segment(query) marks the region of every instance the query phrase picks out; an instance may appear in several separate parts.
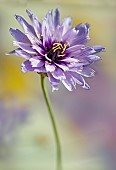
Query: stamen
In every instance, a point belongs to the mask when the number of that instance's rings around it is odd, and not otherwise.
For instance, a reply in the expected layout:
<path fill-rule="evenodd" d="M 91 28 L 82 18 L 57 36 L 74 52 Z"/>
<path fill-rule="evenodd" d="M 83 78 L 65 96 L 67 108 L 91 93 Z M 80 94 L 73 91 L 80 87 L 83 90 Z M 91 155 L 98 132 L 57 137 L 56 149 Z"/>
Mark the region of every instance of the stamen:
<path fill-rule="evenodd" d="M 61 50 L 63 47 L 61 43 L 54 43 L 53 46 L 52 50 L 54 51 L 52 52 L 56 52 L 57 50 Z"/>
<path fill-rule="evenodd" d="M 67 54 L 64 54 L 65 50 L 66 50 L 67 46 L 70 46 L 70 44 L 67 40 L 67 42 L 63 44 L 59 42 L 53 43 L 51 50 L 48 52 L 48 54 L 52 51 L 54 54 L 55 52 L 57 53 L 52 55 L 55 55 L 55 59 L 57 57 L 63 57 Z M 45 58 L 50 61 L 52 59 L 48 59 L 48 57 Z M 53 57 L 52 58 L 53 60 Z"/>
<path fill-rule="evenodd" d="M 54 53 L 55 52 L 58 50 L 61 50 L 61 47 L 59 47 L 52 49 Z"/>
<path fill-rule="evenodd" d="M 68 44 L 64 44 L 64 45 L 63 49 L 61 53 L 63 54 L 66 49 L 67 45 Z"/>
<path fill-rule="evenodd" d="M 67 54 L 59 54 L 58 57 L 62 57 L 66 55 Z"/>
<path fill-rule="evenodd" d="M 60 43 L 54 43 L 53 46 L 57 46 L 55 45 L 60 46 L 63 48 L 62 44 Z"/>

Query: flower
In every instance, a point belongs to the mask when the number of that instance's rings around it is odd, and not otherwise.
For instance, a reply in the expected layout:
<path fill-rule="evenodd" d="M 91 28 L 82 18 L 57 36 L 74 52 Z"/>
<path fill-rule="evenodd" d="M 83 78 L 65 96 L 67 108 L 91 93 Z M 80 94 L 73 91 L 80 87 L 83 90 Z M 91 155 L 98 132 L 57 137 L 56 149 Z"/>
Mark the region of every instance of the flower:
<path fill-rule="evenodd" d="M 90 40 L 89 35 L 89 30 L 90 26 L 88 23 L 84 24 L 80 24 L 75 27 L 72 26 L 72 21 L 71 17 L 67 17 L 60 23 L 60 13 L 58 9 L 55 9 L 54 14 L 53 11 L 49 11 L 41 23 L 38 19 L 30 10 L 26 10 L 27 13 L 33 25 L 30 25 L 22 16 L 16 15 L 15 16 L 17 20 L 24 29 L 24 33 L 17 29 L 10 28 L 10 32 L 12 36 L 17 40 L 13 42 L 13 45 L 19 47 L 7 54 L 14 54 L 22 57 L 26 59 L 26 61 L 22 63 L 22 72 L 30 72 L 34 71 L 38 73 L 46 75 L 48 78 L 52 87 L 52 90 L 58 90 L 58 86 L 61 81 L 69 91 L 76 89 L 76 84 L 80 84 L 83 88 L 88 89 L 90 88 L 88 84 L 85 81 L 83 77 L 91 77 L 95 75 L 95 71 L 88 66 L 93 63 L 102 60 L 96 54 L 104 50 L 105 48 L 101 46 L 84 46 Z"/>

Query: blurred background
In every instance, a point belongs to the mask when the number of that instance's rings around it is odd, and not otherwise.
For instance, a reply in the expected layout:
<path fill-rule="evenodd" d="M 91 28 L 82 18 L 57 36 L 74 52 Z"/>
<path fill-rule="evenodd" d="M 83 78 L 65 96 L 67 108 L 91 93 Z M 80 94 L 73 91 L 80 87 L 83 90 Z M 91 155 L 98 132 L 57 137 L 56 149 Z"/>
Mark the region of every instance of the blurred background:
<path fill-rule="evenodd" d="M 0 0 L 0 170 L 55 170 L 55 146 L 53 133 L 50 119 L 44 101 L 40 85 L 40 76 L 34 73 L 22 73 L 20 67 L 21 63 L 24 61 L 22 58 L 14 56 L 7 56 L 4 54 L 14 49 L 12 43 L 13 39 L 9 32 L 10 27 L 22 29 L 13 16 L 19 14 L 25 17 L 29 21 L 25 11 L 26 9 L 30 9 L 41 19 L 44 17 L 49 9 L 59 8 L 61 13 L 61 19 L 67 16 L 73 16 L 73 25 L 75 25 L 88 22 L 91 26 L 90 34 L 91 40 L 88 45 L 103 45 L 107 51 L 98 55 L 102 57 L 102 61 L 94 65 L 93 66 L 97 73 L 95 77 L 86 80 L 91 85 L 91 90 L 85 90 L 77 86 L 76 91 L 70 92 L 60 85 L 59 91 L 52 93 L 48 80 L 46 78 L 46 84 L 53 107 L 62 145 L 63 159 L 63 164 L 64 170 L 116 170 L 116 55 L 116 0 L 66 0 Z"/>

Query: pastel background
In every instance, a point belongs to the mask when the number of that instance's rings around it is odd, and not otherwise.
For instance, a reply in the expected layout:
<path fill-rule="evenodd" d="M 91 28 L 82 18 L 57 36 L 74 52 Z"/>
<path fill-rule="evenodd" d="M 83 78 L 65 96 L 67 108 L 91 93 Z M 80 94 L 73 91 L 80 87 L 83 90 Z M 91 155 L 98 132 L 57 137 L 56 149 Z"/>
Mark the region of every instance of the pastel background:
<path fill-rule="evenodd" d="M 13 39 L 8 30 L 10 27 L 22 29 L 13 16 L 19 14 L 25 17 L 29 21 L 25 11 L 26 9 L 30 9 L 37 15 L 39 19 L 43 18 L 49 9 L 59 8 L 61 13 L 61 19 L 67 16 L 73 16 L 73 25 L 76 25 L 80 23 L 90 23 L 91 27 L 90 33 L 91 41 L 88 45 L 101 45 L 106 48 L 106 52 L 98 55 L 102 57 L 102 61 L 94 65 L 93 66 L 97 73 L 95 77 L 86 79 L 91 86 L 91 90 L 85 90 L 77 86 L 76 91 L 70 92 L 61 85 L 59 91 L 52 93 L 48 80 L 46 78 L 46 84 L 52 104 L 60 135 L 62 146 L 64 170 L 116 170 L 116 1 L 114 0 L 64 0 L 0 0 L 0 170 L 55 170 L 55 146 L 53 133 L 49 117 L 42 94 L 40 84 L 40 77 L 35 73 L 22 73 L 20 67 L 21 63 L 24 61 L 22 58 L 14 56 L 6 56 L 5 53 L 14 49 L 12 43 Z"/>

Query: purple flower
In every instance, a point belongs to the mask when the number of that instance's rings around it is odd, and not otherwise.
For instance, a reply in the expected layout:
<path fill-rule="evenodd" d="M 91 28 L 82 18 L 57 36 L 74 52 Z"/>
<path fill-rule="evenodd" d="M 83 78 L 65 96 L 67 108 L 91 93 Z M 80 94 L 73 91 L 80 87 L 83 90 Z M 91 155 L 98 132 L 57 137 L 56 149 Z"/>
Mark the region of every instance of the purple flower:
<path fill-rule="evenodd" d="M 88 23 L 84 24 L 80 24 L 75 27 L 72 27 L 72 21 L 71 17 L 67 17 L 60 23 L 60 14 L 58 8 L 53 12 L 49 11 L 41 23 L 38 19 L 30 10 L 26 10 L 27 13 L 33 25 L 31 25 L 22 17 L 18 15 L 15 16 L 17 20 L 24 29 L 24 33 L 17 29 L 10 28 L 10 32 L 12 36 L 17 40 L 13 42 L 13 45 L 19 47 L 8 54 L 14 54 L 22 57 L 27 60 L 22 64 L 22 72 L 29 72 L 33 71 L 37 72 L 41 74 L 45 74 L 48 78 L 52 87 L 52 90 L 58 90 L 58 86 L 61 81 L 68 90 L 71 91 L 76 88 L 76 84 L 80 84 L 83 88 L 88 89 L 90 88 L 88 84 L 85 81 L 83 77 L 91 77 L 95 75 L 95 71 L 89 67 L 89 65 L 102 59 L 95 54 L 104 51 L 104 47 L 98 46 L 84 46 L 90 40 L 89 35 L 89 30 L 90 26 Z"/>

